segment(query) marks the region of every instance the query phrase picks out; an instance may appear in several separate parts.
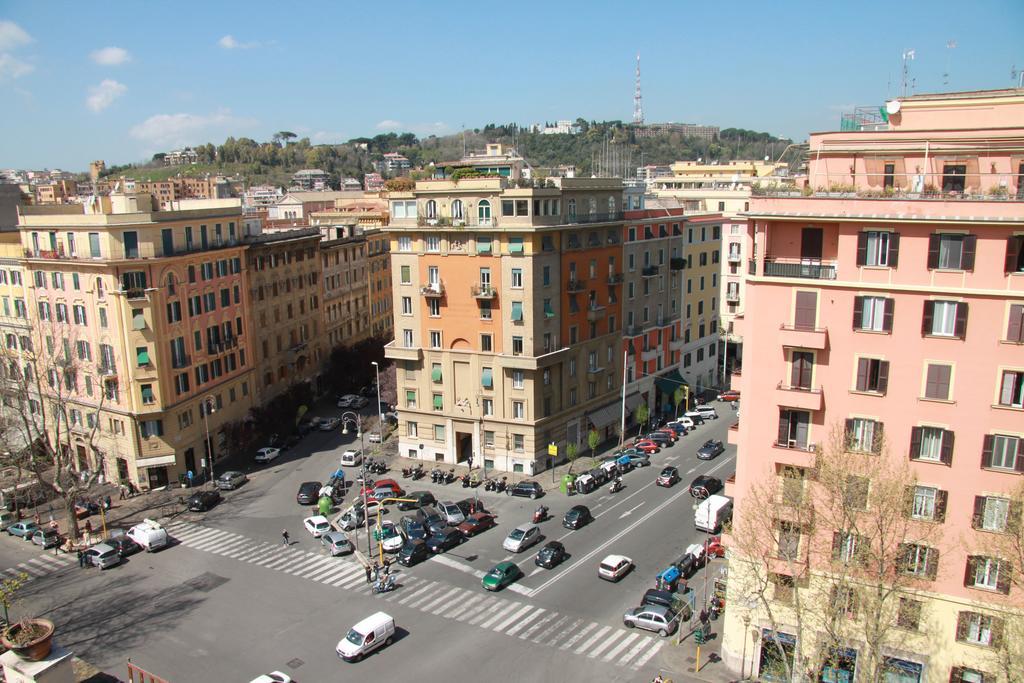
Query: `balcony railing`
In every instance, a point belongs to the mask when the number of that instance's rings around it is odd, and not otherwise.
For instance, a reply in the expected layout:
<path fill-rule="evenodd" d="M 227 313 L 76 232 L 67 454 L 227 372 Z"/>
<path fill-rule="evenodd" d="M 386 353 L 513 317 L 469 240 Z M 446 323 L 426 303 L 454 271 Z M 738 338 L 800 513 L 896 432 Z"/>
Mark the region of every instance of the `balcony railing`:
<path fill-rule="evenodd" d="M 612 212 L 608 213 L 601 213 L 583 214 L 567 215 L 566 222 L 568 224 L 583 223 L 581 224 L 602 222 L 619 221 L 623 220 L 623 212 Z"/>
<path fill-rule="evenodd" d="M 739 302 L 740 298 L 739 291 L 728 290 L 725 297 L 727 302 Z"/>
<path fill-rule="evenodd" d="M 757 261 L 754 259 L 749 259 L 748 264 L 748 273 L 751 275 L 757 275 Z"/>
<path fill-rule="evenodd" d="M 421 287 L 421 295 L 428 298 L 441 298 L 444 294 L 444 286 L 442 282 L 432 282 Z"/>
<path fill-rule="evenodd" d="M 607 284 L 612 285 L 621 284 L 624 280 L 624 275 L 621 273 L 610 273 L 607 278 Z"/>
<path fill-rule="evenodd" d="M 629 337 L 635 337 L 640 336 L 644 333 L 644 329 L 642 326 L 632 325 L 623 328 L 623 332 L 624 336 Z"/>
<path fill-rule="evenodd" d="M 586 281 L 578 279 L 569 279 L 566 286 L 566 291 L 569 293 L 576 293 L 584 291 L 586 287 Z"/>
<path fill-rule="evenodd" d="M 778 277 L 829 280 L 836 280 L 836 263 L 823 263 L 819 262 L 813 263 L 798 259 L 764 258 L 763 275 L 767 277 Z"/>
<path fill-rule="evenodd" d="M 146 299 L 146 289 L 142 288 L 130 288 L 132 289 L 121 290 L 125 295 L 128 300 Z"/>
<path fill-rule="evenodd" d="M 817 448 L 816 443 L 802 442 L 794 440 L 780 441 L 776 440 L 772 442 L 774 447 L 811 453 L 816 452 Z"/>
<path fill-rule="evenodd" d="M 104 377 L 116 377 L 118 373 L 116 365 L 108 364 L 102 364 L 97 367 L 97 369 L 100 375 Z"/>
<path fill-rule="evenodd" d="M 490 300 L 496 298 L 497 293 L 494 287 L 489 284 L 479 284 L 471 286 L 471 293 L 474 298 L 484 300 Z"/>
<path fill-rule="evenodd" d="M 189 367 L 191 364 L 190 354 L 184 354 L 172 355 L 172 368 L 177 369 Z"/>
<path fill-rule="evenodd" d="M 591 322 L 595 322 L 603 318 L 606 312 L 605 306 L 598 304 L 594 305 L 589 305 L 587 309 L 587 319 Z"/>
<path fill-rule="evenodd" d="M 658 266 L 653 265 L 651 266 L 647 266 L 642 269 L 641 275 L 645 278 L 654 277 L 658 275 L 659 270 Z"/>
<path fill-rule="evenodd" d="M 598 366 L 588 366 L 587 371 L 588 374 L 597 374 L 603 371 L 605 368 Z"/>
<path fill-rule="evenodd" d="M 679 257 L 674 257 L 670 259 L 670 268 L 673 270 L 682 270 L 686 268 L 686 259 Z"/>

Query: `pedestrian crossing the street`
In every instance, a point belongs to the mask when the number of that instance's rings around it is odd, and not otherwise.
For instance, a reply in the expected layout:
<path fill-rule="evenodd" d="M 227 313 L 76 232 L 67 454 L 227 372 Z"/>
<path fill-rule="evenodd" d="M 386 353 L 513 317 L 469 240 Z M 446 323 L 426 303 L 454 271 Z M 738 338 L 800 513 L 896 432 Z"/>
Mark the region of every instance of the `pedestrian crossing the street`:
<path fill-rule="evenodd" d="M 12 578 L 22 573 L 28 574 L 29 580 L 41 578 L 72 566 L 77 562 L 76 556 L 65 554 L 56 554 L 43 552 L 39 556 L 18 564 L 13 567 L 0 571 L 0 580 Z"/>
<path fill-rule="evenodd" d="M 453 586 L 446 582 L 424 579 L 403 570 L 398 577 L 399 590 L 382 595 L 382 599 L 401 606 L 536 644 L 570 652 L 609 664 L 636 669 L 646 664 L 663 646 L 664 639 L 635 631 L 565 615 L 534 604 Z M 257 542 L 241 534 L 210 528 L 184 520 L 165 525 L 170 535 L 184 546 L 244 562 L 343 590 L 366 589 L 366 569 L 353 558 L 336 557 L 291 547 L 283 548 L 281 543 Z"/>

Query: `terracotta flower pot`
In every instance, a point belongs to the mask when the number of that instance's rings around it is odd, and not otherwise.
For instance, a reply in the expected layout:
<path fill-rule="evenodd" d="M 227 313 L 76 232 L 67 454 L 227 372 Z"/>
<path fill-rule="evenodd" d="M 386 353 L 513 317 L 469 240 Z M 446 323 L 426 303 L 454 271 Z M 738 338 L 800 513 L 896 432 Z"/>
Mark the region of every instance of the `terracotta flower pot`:
<path fill-rule="evenodd" d="M 52 621 L 45 619 L 28 619 L 10 624 L 0 635 L 0 641 L 5 647 L 24 659 L 31 661 L 41 661 L 48 656 L 52 648 L 52 642 L 55 626 Z"/>

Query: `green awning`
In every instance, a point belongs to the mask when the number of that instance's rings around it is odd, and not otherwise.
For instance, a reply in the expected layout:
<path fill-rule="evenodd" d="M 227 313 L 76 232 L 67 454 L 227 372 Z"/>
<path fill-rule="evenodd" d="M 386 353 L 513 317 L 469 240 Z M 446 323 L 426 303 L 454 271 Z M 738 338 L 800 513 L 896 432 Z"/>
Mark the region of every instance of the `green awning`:
<path fill-rule="evenodd" d="M 668 373 L 655 379 L 655 385 L 661 392 L 669 396 L 673 396 L 677 388 L 681 386 L 687 386 L 687 382 L 681 377 L 678 371 L 675 369 Z"/>
<path fill-rule="evenodd" d="M 142 385 L 141 390 L 141 394 L 144 403 L 154 402 L 155 398 L 151 385 Z"/>
<path fill-rule="evenodd" d="M 406 395 L 407 405 L 410 407 L 414 407 L 416 400 L 416 394 L 415 390 L 407 390 Z"/>
<path fill-rule="evenodd" d="M 523 319 L 523 310 L 521 302 L 512 302 L 511 319 L 512 321 L 521 322 Z"/>
<path fill-rule="evenodd" d="M 544 306 L 544 314 L 546 318 L 551 318 L 556 317 L 552 307 L 550 301 L 545 301 Z"/>
<path fill-rule="evenodd" d="M 510 238 L 509 247 L 509 254 L 520 254 L 524 253 L 523 238 L 519 237 Z"/>
<path fill-rule="evenodd" d="M 433 396 L 433 406 L 435 410 L 443 410 L 443 396 L 439 394 Z"/>
<path fill-rule="evenodd" d="M 477 244 L 477 253 L 491 253 L 492 248 L 490 238 L 485 239 L 478 239 Z"/>
<path fill-rule="evenodd" d="M 493 372 L 491 368 L 483 368 L 482 373 L 482 386 L 485 388 L 493 388 Z"/>
<path fill-rule="evenodd" d="M 150 365 L 150 359 L 148 353 L 148 349 L 139 349 L 137 353 L 137 363 L 139 366 Z"/>
<path fill-rule="evenodd" d="M 442 382 L 442 370 L 440 366 L 432 368 L 431 378 L 433 382 Z"/>

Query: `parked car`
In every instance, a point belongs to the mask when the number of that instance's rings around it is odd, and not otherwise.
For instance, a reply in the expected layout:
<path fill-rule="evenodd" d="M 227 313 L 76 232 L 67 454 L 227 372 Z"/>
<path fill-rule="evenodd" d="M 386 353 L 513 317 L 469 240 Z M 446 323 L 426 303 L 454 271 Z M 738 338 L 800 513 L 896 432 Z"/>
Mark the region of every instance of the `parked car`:
<path fill-rule="evenodd" d="M 330 431 L 334 430 L 338 428 L 341 422 L 340 418 L 336 417 L 330 417 L 325 419 L 320 423 L 318 427 L 320 431 Z"/>
<path fill-rule="evenodd" d="M 718 401 L 724 401 L 731 402 L 740 400 L 740 392 L 737 390 L 727 390 L 720 393 L 717 397 Z"/>
<path fill-rule="evenodd" d="M 261 675 L 249 682 L 251 683 L 293 683 L 293 679 L 286 674 L 280 671 L 273 671 L 269 673 Z"/>
<path fill-rule="evenodd" d="M 378 443 L 378 444 L 382 442 L 381 434 L 378 432 L 370 432 L 366 440 L 370 443 Z"/>
<path fill-rule="evenodd" d="M 701 413 L 694 410 L 690 410 L 692 411 L 687 411 L 683 417 L 692 421 L 696 425 L 702 425 L 705 420 L 705 416 Z M 681 421 L 684 418 L 680 418 Z"/>
<path fill-rule="evenodd" d="M 576 505 L 571 508 L 565 513 L 562 524 L 565 528 L 573 530 L 581 528 L 594 519 L 593 518 L 589 508 L 583 505 Z"/>
<path fill-rule="evenodd" d="M 692 427 L 678 420 L 673 420 L 664 426 L 671 429 L 680 436 L 684 436 L 691 431 Z"/>
<path fill-rule="evenodd" d="M 714 419 L 718 419 L 717 409 L 714 406 L 706 404 L 700 404 L 694 407 L 694 411 L 700 414 L 704 420 Z"/>
<path fill-rule="evenodd" d="M 148 552 L 152 552 L 165 547 L 169 544 L 169 537 L 165 529 L 157 521 L 150 519 L 144 519 L 142 523 L 136 525 L 130 528 L 127 533 L 128 537 Z"/>
<path fill-rule="evenodd" d="M 437 501 L 433 494 L 428 491 L 414 491 L 406 494 L 402 497 L 416 502 L 408 502 L 400 501 L 397 505 L 398 509 L 403 511 L 412 510 L 435 505 Z"/>
<path fill-rule="evenodd" d="M 258 450 L 254 457 L 254 461 L 258 463 L 269 463 L 278 457 L 281 452 L 279 448 L 269 447 L 265 447 Z"/>
<path fill-rule="evenodd" d="M 214 481 L 218 489 L 225 490 L 233 490 L 237 488 L 248 481 L 247 475 L 241 472 L 232 470 L 223 473 Z"/>
<path fill-rule="evenodd" d="M 497 591 L 509 585 L 519 578 L 522 574 L 517 565 L 511 562 L 505 561 L 498 564 L 485 574 L 481 581 L 484 589 L 490 591 Z"/>
<path fill-rule="evenodd" d="M 518 526 L 512 530 L 505 539 L 503 543 L 503 548 L 510 552 L 517 553 L 527 549 L 541 540 L 541 532 L 540 527 L 535 524 L 529 523 Z"/>
<path fill-rule="evenodd" d="M 703 460 L 710 460 L 716 457 L 720 454 L 724 452 L 725 448 L 721 441 L 708 439 L 697 451 L 697 458 Z"/>
<path fill-rule="evenodd" d="M 112 546 L 105 543 L 101 543 L 88 548 L 85 552 L 85 565 L 98 567 L 102 570 L 122 563 L 122 556 L 117 549 Z"/>
<path fill-rule="evenodd" d="M 723 482 L 719 479 L 715 477 L 707 475 L 700 475 L 693 480 L 689 488 L 691 496 L 698 499 L 703 499 L 709 496 L 717 493 L 723 489 Z"/>
<path fill-rule="evenodd" d="M 377 480 L 368 480 L 360 491 L 360 496 L 364 494 L 371 495 L 378 490 L 385 489 L 391 493 L 394 497 L 403 497 L 406 495 L 404 491 L 396 480 L 388 478 Z"/>
<path fill-rule="evenodd" d="M 653 432 L 645 435 L 645 439 L 653 442 L 662 448 L 671 447 L 675 442 L 671 436 L 663 432 Z"/>
<path fill-rule="evenodd" d="M 301 483 L 296 496 L 297 505 L 313 505 L 317 503 L 322 486 L 321 482 L 315 481 L 309 481 Z"/>
<path fill-rule="evenodd" d="M 362 501 L 358 500 L 359 505 L 354 505 L 342 514 L 339 520 L 339 527 L 345 531 L 351 531 L 357 528 L 363 524 L 365 520 L 365 513 L 361 505 Z"/>
<path fill-rule="evenodd" d="M 361 388 L 359 392 L 360 396 L 368 398 L 371 398 L 375 396 L 377 390 L 375 385 L 370 384 Z"/>
<path fill-rule="evenodd" d="M 682 425 L 688 429 L 692 431 L 697 426 L 693 418 L 686 415 L 682 415 L 674 421 Z"/>
<path fill-rule="evenodd" d="M 458 525 L 458 529 L 467 537 L 471 537 L 486 530 L 495 526 L 495 519 L 493 515 L 483 512 L 479 512 L 471 515 Z"/>
<path fill-rule="evenodd" d="M 36 530 L 32 535 L 31 540 L 33 544 L 40 546 L 44 549 L 48 549 L 59 545 L 64 541 L 58 530 L 50 528 Z"/>
<path fill-rule="evenodd" d="M 315 538 L 319 538 L 332 530 L 331 524 L 326 517 L 320 515 L 316 515 L 304 519 L 303 524 L 307 531 Z"/>
<path fill-rule="evenodd" d="M 407 538 L 411 540 L 420 539 L 425 540 L 428 536 L 427 530 L 423 522 L 407 515 L 402 517 L 400 521 L 400 525 Z"/>
<path fill-rule="evenodd" d="M 19 521 L 21 522 L 16 522 L 7 527 L 7 533 L 11 536 L 20 537 L 26 540 L 30 540 L 32 536 L 39 528 L 35 522 L 31 521 Z"/>
<path fill-rule="evenodd" d="M 415 511 L 415 518 L 421 521 L 427 529 L 429 534 L 433 534 L 444 529 L 448 526 L 443 516 L 433 507 L 425 507 Z"/>
<path fill-rule="evenodd" d="M 410 567 L 429 558 L 429 552 L 425 540 L 421 538 L 412 538 L 407 540 L 398 553 L 397 561 L 406 567 Z"/>
<path fill-rule="evenodd" d="M 453 527 L 447 527 L 434 533 L 426 542 L 427 548 L 433 553 L 440 553 L 455 547 L 466 540 L 466 537 L 457 529 Z"/>
<path fill-rule="evenodd" d="M 656 484 L 659 486 L 670 487 L 679 481 L 680 477 L 677 468 L 673 466 L 668 466 L 663 468 L 656 480 Z"/>
<path fill-rule="evenodd" d="M 353 407 L 353 401 L 358 397 L 352 394 L 347 394 L 338 397 L 337 403 L 337 407 L 345 409 Z"/>
<path fill-rule="evenodd" d="M 689 621 L 692 616 L 692 612 L 688 603 L 684 602 L 677 594 L 668 591 L 653 589 L 649 589 L 645 592 L 641 602 L 641 607 L 654 606 L 660 606 L 668 609 L 675 613 L 680 615 L 681 621 Z"/>
<path fill-rule="evenodd" d="M 663 637 L 673 634 L 677 630 L 679 623 L 679 616 L 666 607 L 659 605 L 647 605 L 641 607 L 633 608 L 625 613 L 623 619 L 624 625 L 628 628 L 636 627 L 656 632 Z"/>
<path fill-rule="evenodd" d="M 646 467 L 651 465 L 650 458 L 648 454 L 641 452 L 635 452 L 637 453 L 632 453 L 627 456 L 633 466 L 637 468 L 642 467 Z"/>
<path fill-rule="evenodd" d="M 544 495 L 543 490 L 539 483 L 532 481 L 522 481 L 507 489 L 508 493 L 513 496 L 528 497 L 532 499 L 536 499 Z"/>
<path fill-rule="evenodd" d="M 217 504 L 222 498 L 219 489 L 209 489 L 195 493 L 188 499 L 187 506 L 190 511 L 207 511 Z"/>
<path fill-rule="evenodd" d="M 392 521 L 383 521 L 378 529 L 378 536 L 382 549 L 386 552 L 390 553 L 399 551 L 406 541 L 397 525 Z"/>
<path fill-rule="evenodd" d="M 449 524 L 453 526 L 457 526 L 465 520 L 465 515 L 455 503 L 451 502 L 441 502 L 438 506 L 439 510 Z"/>
<path fill-rule="evenodd" d="M 284 438 L 281 448 L 283 452 L 290 450 L 302 441 L 302 435 L 297 432 L 293 432 Z"/>
<path fill-rule="evenodd" d="M 552 569 L 566 559 L 566 554 L 564 546 L 561 542 L 555 541 L 550 541 L 541 548 L 535 559 L 535 565 L 545 568 Z"/>
<path fill-rule="evenodd" d="M 368 399 L 362 396 L 355 396 L 350 404 L 350 408 L 357 409 L 361 409 L 367 406 L 369 402 Z"/>
<path fill-rule="evenodd" d="M 110 530 L 111 535 L 102 542 L 114 548 L 122 558 L 132 555 L 142 550 L 141 546 L 126 535 L 124 531 L 120 530 Z M 120 533 L 115 535 L 119 531 Z"/>
<path fill-rule="evenodd" d="M 614 582 L 618 581 L 629 572 L 633 565 L 632 559 L 622 555 L 612 554 L 604 558 L 600 563 L 598 569 L 598 576 L 603 579 Z"/>
<path fill-rule="evenodd" d="M 652 440 L 642 439 L 637 441 L 633 444 L 633 448 L 648 454 L 656 453 L 660 451 L 660 446 Z"/>
<path fill-rule="evenodd" d="M 360 450 L 356 449 L 347 449 L 341 454 L 340 463 L 343 466 L 358 466 L 362 464 L 362 454 Z"/>

